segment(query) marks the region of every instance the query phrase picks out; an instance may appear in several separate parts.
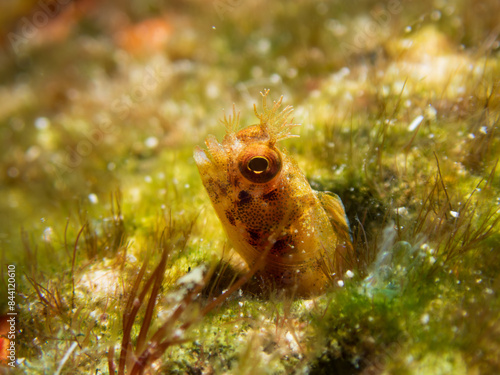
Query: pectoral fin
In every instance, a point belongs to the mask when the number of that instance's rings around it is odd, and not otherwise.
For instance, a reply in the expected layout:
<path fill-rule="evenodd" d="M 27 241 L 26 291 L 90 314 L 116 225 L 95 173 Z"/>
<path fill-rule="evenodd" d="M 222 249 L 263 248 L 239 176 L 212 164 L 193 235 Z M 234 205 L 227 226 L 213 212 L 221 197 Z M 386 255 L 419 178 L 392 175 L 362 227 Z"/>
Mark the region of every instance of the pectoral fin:
<path fill-rule="evenodd" d="M 349 222 L 345 213 L 345 209 L 343 204 L 341 200 L 337 195 L 330 192 L 316 192 L 322 206 L 329 218 L 332 226 L 334 230 L 338 233 L 344 233 L 349 239 L 351 238 L 350 233 Z"/>
<path fill-rule="evenodd" d="M 354 253 L 352 243 L 352 238 L 348 219 L 345 213 L 345 209 L 341 200 L 338 195 L 328 192 L 315 192 L 321 204 L 329 219 L 333 229 L 338 239 L 336 251 L 336 257 L 341 258 L 341 262 L 339 258 L 335 264 L 342 264 L 345 266 L 336 270 L 342 274 L 354 261 L 353 257 Z"/>

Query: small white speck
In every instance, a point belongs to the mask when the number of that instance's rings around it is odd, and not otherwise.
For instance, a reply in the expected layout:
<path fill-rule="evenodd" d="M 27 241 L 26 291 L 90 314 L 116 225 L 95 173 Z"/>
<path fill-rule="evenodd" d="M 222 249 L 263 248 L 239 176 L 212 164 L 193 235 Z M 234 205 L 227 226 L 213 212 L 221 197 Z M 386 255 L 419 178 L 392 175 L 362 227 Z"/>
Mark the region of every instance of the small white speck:
<path fill-rule="evenodd" d="M 313 308 L 314 306 L 314 301 L 312 300 L 303 300 L 303 304 L 305 308 L 309 310 Z"/>
<path fill-rule="evenodd" d="M 35 119 L 35 123 L 34 124 L 37 129 L 41 130 L 45 129 L 49 127 L 50 123 L 49 119 L 45 117 L 39 117 Z"/>
<path fill-rule="evenodd" d="M 191 286 L 201 283 L 203 279 L 203 273 L 205 269 L 205 267 L 204 266 L 200 266 L 193 269 L 188 273 L 177 280 L 177 284 L 187 284 Z"/>
<path fill-rule="evenodd" d="M 414 119 L 408 127 L 408 131 L 414 131 L 420 124 L 424 118 L 424 116 L 420 115 Z"/>
<path fill-rule="evenodd" d="M 339 287 L 343 287 L 344 285 L 344 281 L 342 280 L 338 280 L 337 283 Z"/>
<path fill-rule="evenodd" d="M 483 126 L 480 128 L 480 132 L 483 134 L 487 134 L 487 127 L 485 126 Z"/>
<path fill-rule="evenodd" d="M 148 175 L 144 177 L 144 179 L 147 183 L 151 183 L 152 181 L 152 177 Z"/>
<path fill-rule="evenodd" d="M 428 119 L 433 120 L 435 119 L 437 114 L 437 110 L 431 105 L 429 104 L 426 109 L 425 113 Z"/>
<path fill-rule="evenodd" d="M 456 211 L 450 211 L 450 215 L 455 218 L 457 218 L 459 215 L 460 214 Z"/>
<path fill-rule="evenodd" d="M 347 278 L 350 278 L 354 277 L 354 273 L 350 270 L 348 270 L 345 275 L 346 275 Z"/>
<path fill-rule="evenodd" d="M 177 328 L 174 332 L 174 337 L 179 338 L 183 336 L 183 331 L 179 328 Z"/>
<path fill-rule="evenodd" d="M 189 189 L 190 187 L 190 185 L 189 184 L 185 184 L 184 187 L 184 188 Z"/>
<path fill-rule="evenodd" d="M 93 204 L 97 204 L 98 202 L 98 198 L 96 194 L 92 193 L 88 195 L 88 197 L 89 201 Z"/>
<path fill-rule="evenodd" d="M 412 31 L 412 27 L 410 26 L 406 26 L 405 31 L 407 33 L 411 32 Z"/>
<path fill-rule="evenodd" d="M 420 321 L 421 323 L 425 325 L 429 323 L 430 318 L 429 314 L 425 313 L 421 316 Z"/>
<path fill-rule="evenodd" d="M 257 49 L 261 54 L 265 54 L 268 53 L 271 48 L 271 42 L 269 39 L 263 38 L 259 40 L 258 40 L 256 44 Z"/>
<path fill-rule="evenodd" d="M 468 136 L 469 139 L 475 139 L 475 135 L 472 133 L 471 132 Z"/>
<path fill-rule="evenodd" d="M 401 46 L 405 49 L 410 49 L 412 47 L 413 43 L 414 42 L 410 39 L 403 39 L 401 43 Z"/>
<path fill-rule="evenodd" d="M 220 91 L 218 85 L 213 82 L 209 82 L 205 88 L 205 93 L 207 97 L 211 99 L 215 99 L 219 97 L 220 95 Z"/>
<path fill-rule="evenodd" d="M 280 75 L 276 74 L 272 74 L 270 77 L 270 79 L 271 83 L 276 84 L 281 83 L 282 79 Z"/>
<path fill-rule="evenodd" d="M 44 230 L 42 238 L 46 242 L 50 242 L 52 238 L 53 231 L 52 227 L 48 227 Z"/>
<path fill-rule="evenodd" d="M 395 213 L 399 215 L 407 215 L 408 213 L 408 212 L 407 208 L 403 206 L 404 207 L 399 207 L 395 209 L 394 210 Z"/>
<path fill-rule="evenodd" d="M 30 162 L 36 160 L 41 154 L 41 148 L 35 145 L 36 146 L 32 146 L 26 151 L 25 156 L 26 160 Z"/>
<path fill-rule="evenodd" d="M 158 138 L 151 136 L 146 139 L 144 143 L 145 143 L 145 146 L 151 149 L 155 148 L 158 146 L 159 142 Z"/>

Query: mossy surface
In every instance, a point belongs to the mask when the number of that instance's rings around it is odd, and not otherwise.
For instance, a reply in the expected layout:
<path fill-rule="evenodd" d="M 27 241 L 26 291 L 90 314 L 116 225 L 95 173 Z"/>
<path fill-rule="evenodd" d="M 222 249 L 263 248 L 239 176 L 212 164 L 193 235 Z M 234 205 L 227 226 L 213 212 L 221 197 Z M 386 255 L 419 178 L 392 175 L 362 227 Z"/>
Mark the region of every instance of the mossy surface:
<path fill-rule="evenodd" d="M 500 104 L 499 1 L 352 1 L 243 2 L 239 1 L 130 2 L 76 2 L 47 11 L 39 2 L 25 0 L 0 5 L 0 243 L 3 268 L 0 295 L 0 315 L 8 312 L 6 265 L 16 265 L 16 368 L 11 373 L 42 374 L 125 373 L 224 374 L 500 374 L 500 181 L 498 176 Z M 201 183 L 191 152 L 211 133 L 221 139 L 225 130 L 218 120 L 236 103 L 243 126 L 256 123 L 252 107 L 266 87 L 272 96 L 294 106 L 298 137 L 282 142 L 316 190 L 334 191 L 343 200 L 353 233 L 358 264 L 324 294 L 309 300 L 295 299 L 275 291 L 263 296 L 255 292 L 255 280 L 235 285 L 244 277 Z"/>

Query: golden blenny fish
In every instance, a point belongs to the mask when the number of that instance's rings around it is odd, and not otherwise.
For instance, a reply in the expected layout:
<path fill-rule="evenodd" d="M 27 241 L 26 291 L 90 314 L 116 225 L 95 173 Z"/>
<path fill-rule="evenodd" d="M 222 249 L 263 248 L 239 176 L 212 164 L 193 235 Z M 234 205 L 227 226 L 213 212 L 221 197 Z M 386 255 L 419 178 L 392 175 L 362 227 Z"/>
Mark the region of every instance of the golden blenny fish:
<path fill-rule="evenodd" d="M 220 144 L 212 134 L 205 139 L 207 151 L 197 146 L 193 154 L 202 180 L 217 214 L 234 248 L 251 268 L 264 255 L 258 276 L 275 287 L 287 289 L 303 296 L 318 294 L 334 280 L 341 277 L 353 252 L 348 222 L 342 202 L 336 194 L 314 191 L 294 160 L 289 156 L 286 150 L 277 148 L 277 141 L 297 136 L 290 133 L 291 129 L 298 125 L 287 121 L 294 108 L 288 106 L 279 112 L 283 96 L 270 108 L 266 105 L 269 90 L 265 90 L 262 99 L 263 112 L 259 114 L 254 104 L 254 111 L 261 124 L 250 126 L 238 131 L 239 117 L 233 104 L 233 115 L 223 119 L 227 133 Z"/>

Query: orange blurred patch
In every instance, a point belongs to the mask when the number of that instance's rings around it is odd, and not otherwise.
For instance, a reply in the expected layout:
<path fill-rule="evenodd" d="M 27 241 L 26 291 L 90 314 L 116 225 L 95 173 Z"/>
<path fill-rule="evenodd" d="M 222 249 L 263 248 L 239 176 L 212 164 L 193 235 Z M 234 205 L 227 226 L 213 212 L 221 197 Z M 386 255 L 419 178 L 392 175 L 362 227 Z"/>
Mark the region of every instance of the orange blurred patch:
<path fill-rule="evenodd" d="M 9 329 L 9 325 L 7 321 L 8 317 L 5 315 L 1 316 L 0 317 L 0 364 L 4 364 L 8 362 L 7 359 L 8 354 L 7 350 L 9 346 L 10 342 L 10 341 L 7 337 L 7 336 Z"/>
<path fill-rule="evenodd" d="M 115 35 L 115 41 L 117 45 L 132 54 L 137 55 L 146 54 L 163 50 L 164 49 L 172 33 L 172 27 L 164 18 L 152 18 L 130 26 L 123 29 Z"/>

